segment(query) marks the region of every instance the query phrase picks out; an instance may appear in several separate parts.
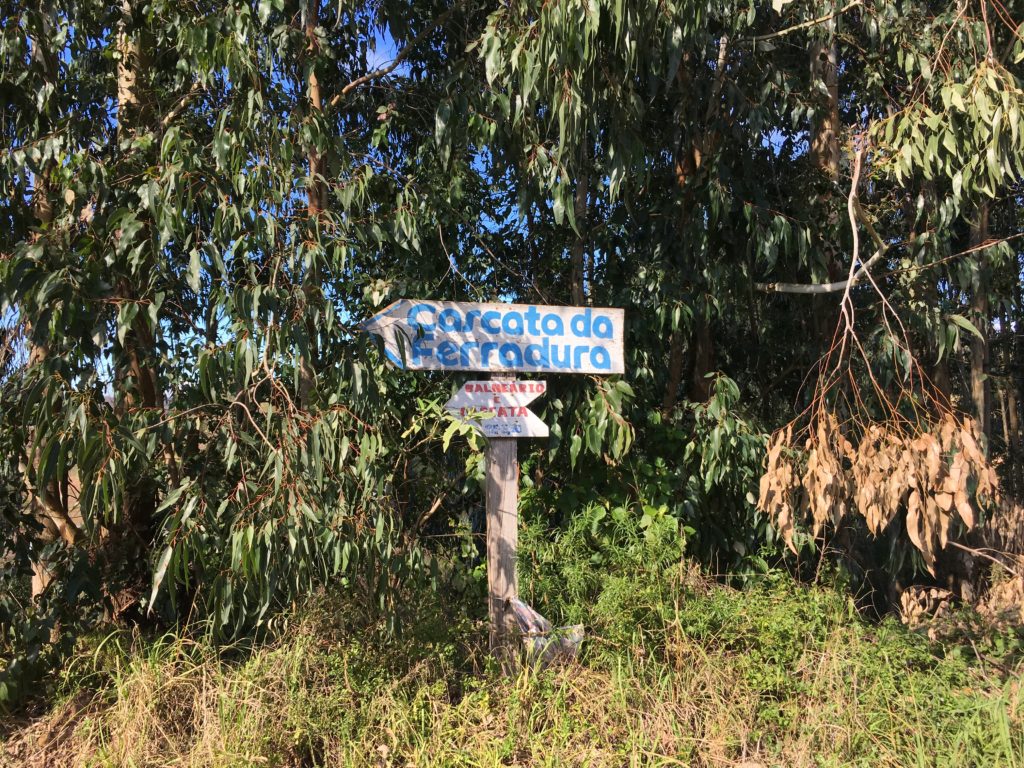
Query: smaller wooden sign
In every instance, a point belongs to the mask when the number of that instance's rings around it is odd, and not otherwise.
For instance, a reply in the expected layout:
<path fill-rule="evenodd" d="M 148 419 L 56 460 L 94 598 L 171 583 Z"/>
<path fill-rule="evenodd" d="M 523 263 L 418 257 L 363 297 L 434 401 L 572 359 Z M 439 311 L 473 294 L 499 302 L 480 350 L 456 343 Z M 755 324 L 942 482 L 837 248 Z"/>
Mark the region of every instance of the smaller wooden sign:
<path fill-rule="evenodd" d="M 547 437 L 549 433 L 548 426 L 526 406 L 546 391 L 546 381 L 494 380 L 486 381 L 469 381 L 444 405 L 446 409 L 465 422 L 471 424 L 489 438 L 512 438 Z"/>

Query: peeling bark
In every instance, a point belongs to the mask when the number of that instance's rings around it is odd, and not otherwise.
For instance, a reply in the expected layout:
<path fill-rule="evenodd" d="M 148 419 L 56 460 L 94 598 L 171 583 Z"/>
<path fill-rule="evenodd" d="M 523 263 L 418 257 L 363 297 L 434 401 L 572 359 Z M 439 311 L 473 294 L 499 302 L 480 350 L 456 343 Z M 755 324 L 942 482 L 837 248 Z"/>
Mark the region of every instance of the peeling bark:
<path fill-rule="evenodd" d="M 570 302 L 576 306 L 581 306 L 586 302 L 585 281 L 586 231 L 587 227 L 589 187 L 589 168 L 581 167 L 574 198 L 574 214 L 576 226 L 578 233 L 571 250 Z M 586 155 L 581 151 L 581 157 Z"/>
<path fill-rule="evenodd" d="M 983 250 L 978 252 L 978 268 L 976 284 L 974 285 L 970 304 L 971 319 L 982 337 L 972 335 L 970 341 L 970 385 L 973 410 L 980 428 L 987 440 L 991 435 L 991 387 L 987 377 L 989 361 L 989 346 L 988 342 L 990 317 L 989 294 L 990 266 L 987 254 Z M 987 203 L 983 203 L 978 207 L 977 218 L 971 223 L 970 240 L 970 248 L 977 248 L 987 240 L 989 209 Z"/>
<path fill-rule="evenodd" d="M 682 329 L 677 329 L 671 336 L 667 381 L 662 403 L 662 413 L 667 416 L 672 410 L 676 404 L 683 375 L 684 359 L 683 353 L 685 338 Z"/>
<path fill-rule="evenodd" d="M 318 47 L 316 28 L 318 23 L 319 5 L 318 0 L 310 0 L 304 6 L 304 33 L 306 40 L 306 52 L 310 59 L 308 68 L 307 91 L 309 115 L 318 117 L 323 111 L 321 87 L 316 72 L 315 60 Z M 310 146 L 307 153 L 308 172 L 307 189 L 307 215 L 312 237 L 318 240 L 326 199 L 323 158 L 314 146 Z M 308 406 L 314 391 L 316 376 L 316 361 L 318 357 L 317 338 L 317 329 L 307 308 L 306 332 L 308 344 L 308 353 L 301 356 L 299 362 L 299 402 L 304 407 Z M 304 300 L 308 306 L 317 303 L 320 287 L 320 272 L 315 258 L 303 278 L 302 289 Z"/>

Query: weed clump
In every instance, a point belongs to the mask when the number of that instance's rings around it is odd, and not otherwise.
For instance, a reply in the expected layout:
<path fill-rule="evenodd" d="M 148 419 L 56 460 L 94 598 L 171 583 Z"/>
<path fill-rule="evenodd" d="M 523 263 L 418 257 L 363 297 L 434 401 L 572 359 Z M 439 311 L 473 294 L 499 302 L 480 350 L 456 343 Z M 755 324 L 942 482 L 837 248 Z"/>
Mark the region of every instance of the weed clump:
<path fill-rule="evenodd" d="M 521 572 L 523 596 L 556 622 L 585 622 L 589 636 L 579 663 L 505 678 L 487 659 L 485 626 L 477 600 L 444 602 L 427 595 L 410 595 L 411 617 L 399 639 L 331 594 L 320 595 L 294 616 L 271 643 L 225 651 L 202 639 L 112 635 L 81 656 L 65 673 L 63 702 L 42 719 L 13 733 L 4 748 L 8 764 L 32 766 L 318 766 L 637 765 L 939 766 L 1024 765 L 1024 696 L 1019 681 L 1023 667 L 1006 635 L 981 648 L 937 644 L 890 619 L 875 624 L 862 619 L 844 590 L 798 584 L 785 574 L 768 574 L 739 589 L 718 585 L 684 560 L 679 531 L 653 517 L 607 525 L 591 510 L 556 536 L 528 524 Z"/>

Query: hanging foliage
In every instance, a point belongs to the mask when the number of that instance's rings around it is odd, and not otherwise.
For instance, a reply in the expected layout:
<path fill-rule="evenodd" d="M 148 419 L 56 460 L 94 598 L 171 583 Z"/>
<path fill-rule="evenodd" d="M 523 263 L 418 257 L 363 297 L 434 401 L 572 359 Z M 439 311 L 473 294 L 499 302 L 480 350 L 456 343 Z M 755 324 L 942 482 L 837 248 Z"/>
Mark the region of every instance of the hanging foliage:
<path fill-rule="evenodd" d="M 395 371 L 359 330 L 359 323 L 398 297 L 624 307 L 627 311 L 626 376 L 553 381 L 540 407 L 552 437 L 523 449 L 524 479 L 569 516 L 585 501 L 690 529 L 691 552 L 709 563 L 758 568 L 782 557 L 775 532 L 754 509 L 754 488 L 767 436 L 803 413 L 801 424 L 771 441 L 762 506 L 795 546 L 804 517 L 820 532 L 857 514 L 876 532 L 900 522 L 927 567 L 939 569 L 944 545 L 984 525 L 988 507 L 1024 489 L 1024 397 L 1021 74 L 1024 40 L 1014 9 L 995 2 L 624 2 L 620 0 L 375 2 L 10 0 L 0 31 L 0 650 L 13 661 L 0 677 L 0 698 L 13 697 L 80 632 L 107 623 L 207 622 L 221 638 L 262 631 L 279 610 L 325 582 L 364 596 L 375 617 L 397 629 L 409 580 L 447 584 L 480 508 L 479 451 L 437 413 L 460 379 Z"/>
<path fill-rule="evenodd" d="M 802 451 L 794 451 L 792 426 L 775 434 L 769 443 L 766 470 L 760 481 L 759 509 L 771 516 L 788 546 L 795 551 L 797 525 L 808 516 L 812 522 L 812 536 L 820 536 L 828 525 L 835 530 L 847 515 L 860 514 L 871 533 L 879 537 L 895 522 L 902 525 L 910 542 L 919 550 L 927 568 L 934 572 L 937 556 L 962 530 L 971 531 L 978 523 L 974 509 L 995 509 L 1001 500 L 997 472 L 980 451 L 978 427 L 971 418 L 959 419 L 948 413 L 915 436 L 893 428 L 891 423 L 872 423 L 856 429 L 841 424 L 835 414 L 827 411 L 817 419 L 813 434 L 806 438 Z M 856 447 L 846 435 L 855 432 Z"/>

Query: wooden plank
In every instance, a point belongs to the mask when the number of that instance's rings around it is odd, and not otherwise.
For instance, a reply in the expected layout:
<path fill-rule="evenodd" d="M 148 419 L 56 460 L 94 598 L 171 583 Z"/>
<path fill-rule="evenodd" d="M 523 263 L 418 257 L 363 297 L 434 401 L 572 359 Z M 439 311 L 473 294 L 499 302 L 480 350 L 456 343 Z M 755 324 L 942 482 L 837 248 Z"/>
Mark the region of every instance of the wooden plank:
<path fill-rule="evenodd" d="M 547 437 L 550 433 L 547 425 L 526 406 L 546 391 L 546 381 L 470 381 L 463 384 L 462 388 L 445 403 L 444 408 L 465 423 L 469 424 L 489 438 L 513 437 L 518 438 Z"/>
<path fill-rule="evenodd" d="M 518 498 L 519 470 L 516 438 L 491 438 L 487 451 L 486 489 L 487 555 L 490 629 L 489 638 L 491 651 L 508 670 L 514 664 L 516 635 L 514 618 L 508 602 L 518 596 L 516 565 L 518 533 Z"/>
<path fill-rule="evenodd" d="M 366 321 L 360 327 L 383 338 L 385 355 L 396 366 L 412 370 L 484 371 L 498 373 L 509 371 L 609 374 L 624 373 L 624 310 L 619 308 L 577 307 L 400 299 Z"/>

